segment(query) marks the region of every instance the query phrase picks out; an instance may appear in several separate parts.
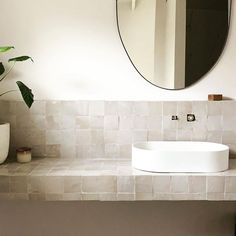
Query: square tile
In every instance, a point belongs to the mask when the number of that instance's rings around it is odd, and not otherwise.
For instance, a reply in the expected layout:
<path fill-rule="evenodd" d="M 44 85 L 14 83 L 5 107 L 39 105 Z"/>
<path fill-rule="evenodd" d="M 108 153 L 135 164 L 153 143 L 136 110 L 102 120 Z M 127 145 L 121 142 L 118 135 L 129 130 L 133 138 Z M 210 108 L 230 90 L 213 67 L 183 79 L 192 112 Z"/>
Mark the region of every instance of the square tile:
<path fill-rule="evenodd" d="M 117 192 L 120 193 L 134 193 L 135 189 L 135 186 L 134 177 L 130 176 L 118 176 L 117 179 Z"/>
<path fill-rule="evenodd" d="M 225 177 L 225 192 L 228 193 L 236 193 L 236 177 L 232 177 L 228 176 L 230 177 Z"/>
<path fill-rule="evenodd" d="M 223 177 L 212 176 L 208 176 L 207 179 L 207 192 L 210 193 L 224 193 L 225 187 L 225 178 Z"/>
<path fill-rule="evenodd" d="M 170 193 L 171 189 L 171 177 L 169 176 L 154 176 L 153 179 L 153 189 L 154 193 Z"/>
<path fill-rule="evenodd" d="M 117 181 L 116 177 L 110 176 L 99 176 L 101 177 L 95 176 L 85 176 L 87 177 L 82 177 L 82 191 L 85 193 L 102 193 L 100 192 L 109 193 L 115 193 L 117 188 Z"/>
<path fill-rule="evenodd" d="M 135 179 L 135 189 L 136 193 L 151 193 L 153 192 L 152 188 L 153 188 L 152 176 L 136 176 Z"/>
<path fill-rule="evenodd" d="M 206 177 L 202 176 L 190 176 L 189 179 L 189 192 L 192 193 L 206 193 Z"/>
<path fill-rule="evenodd" d="M 91 101 L 93 102 L 89 102 L 89 115 L 92 116 L 104 116 L 105 110 L 105 103 L 102 101 Z"/>
<path fill-rule="evenodd" d="M 107 130 L 118 130 L 119 126 L 119 120 L 118 116 L 105 116 L 104 119 L 104 128 Z"/>
<path fill-rule="evenodd" d="M 189 191 L 189 185 L 188 176 L 172 176 L 171 179 L 171 192 L 174 193 L 188 193 Z"/>

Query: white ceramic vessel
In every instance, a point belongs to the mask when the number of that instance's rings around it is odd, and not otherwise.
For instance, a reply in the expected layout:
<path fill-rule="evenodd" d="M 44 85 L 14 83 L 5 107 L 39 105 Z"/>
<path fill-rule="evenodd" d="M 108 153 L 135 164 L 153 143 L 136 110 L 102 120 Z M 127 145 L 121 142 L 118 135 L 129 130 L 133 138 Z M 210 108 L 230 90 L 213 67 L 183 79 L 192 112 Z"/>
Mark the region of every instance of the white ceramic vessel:
<path fill-rule="evenodd" d="M 6 159 L 8 155 L 9 150 L 10 136 L 10 124 L 8 123 L 3 123 L 5 124 L 0 124 L 0 164 L 2 164 Z"/>
<path fill-rule="evenodd" d="M 180 141 L 159 141 L 157 142 L 145 142 L 133 144 L 132 149 L 132 166 L 137 169 L 146 171 L 155 172 L 218 172 L 227 170 L 229 166 L 229 147 L 225 145 L 215 143 L 203 142 L 192 142 L 188 141 L 184 142 Z"/>

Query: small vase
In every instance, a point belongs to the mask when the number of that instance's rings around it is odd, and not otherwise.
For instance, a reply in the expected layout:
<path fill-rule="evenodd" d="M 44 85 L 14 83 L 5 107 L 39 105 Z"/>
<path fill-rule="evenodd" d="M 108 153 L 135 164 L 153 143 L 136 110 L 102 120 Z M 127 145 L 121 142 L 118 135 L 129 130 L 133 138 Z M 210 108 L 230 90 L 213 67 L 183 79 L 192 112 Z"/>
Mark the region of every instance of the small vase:
<path fill-rule="evenodd" d="M 0 164 L 2 164 L 7 158 L 9 150 L 10 136 L 10 124 L 8 123 L 3 123 L 1 124 L 0 122 Z"/>

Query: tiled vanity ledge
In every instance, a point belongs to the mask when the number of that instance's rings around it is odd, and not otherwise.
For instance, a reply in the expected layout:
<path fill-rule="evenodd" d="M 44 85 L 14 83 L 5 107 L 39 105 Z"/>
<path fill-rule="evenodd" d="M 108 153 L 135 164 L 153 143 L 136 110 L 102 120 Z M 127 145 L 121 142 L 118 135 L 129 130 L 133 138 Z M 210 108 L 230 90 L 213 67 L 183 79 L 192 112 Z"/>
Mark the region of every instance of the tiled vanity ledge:
<path fill-rule="evenodd" d="M 173 201 L 184 200 L 197 200 L 220 201 L 236 201 L 236 160 L 230 160 L 230 170 L 221 173 L 201 174 L 169 173 L 161 174 L 144 172 L 132 169 L 130 161 L 104 161 L 86 160 L 88 161 L 51 159 L 46 158 L 35 160 L 28 164 L 23 164 L 11 163 L 0 166 L 0 200 L 22 200 L 45 201 L 73 201 L 84 200 L 107 201 L 134 201 L 167 200 Z"/>

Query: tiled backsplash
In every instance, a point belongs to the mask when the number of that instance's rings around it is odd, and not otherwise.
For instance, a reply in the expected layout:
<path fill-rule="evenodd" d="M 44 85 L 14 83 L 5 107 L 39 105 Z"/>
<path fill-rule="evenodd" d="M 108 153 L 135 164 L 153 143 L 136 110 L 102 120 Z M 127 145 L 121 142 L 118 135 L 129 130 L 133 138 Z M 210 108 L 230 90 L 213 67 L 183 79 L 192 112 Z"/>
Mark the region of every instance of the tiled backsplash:
<path fill-rule="evenodd" d="M 231 150 L 231 156 L 236 155 L 236 101 L 209 102 L 205 101 L 183 102 L 152 102 L 78 101 L 36 101 L 30 111 L 23 102 L 7 101 L 0 101 L 0 120 L 10 122 L 11 124 L 11 147 L 10 156 L 15 156 L 15 148 L 22 146 L 28 146 L 32 147 L 34 156 L 42 156 L 64 158 L 119 159 L 131 159 L 131 144 L 138 141 L 171 140 L 185 140 L 208 141 L 223 143 L 229 145 Z M 191 113 L 196 116 L 196 122 L 187 122 L 187 114 Z M 177 115 L 179 119 L 175 121 L 170 120 L 172 115 Z"/>

